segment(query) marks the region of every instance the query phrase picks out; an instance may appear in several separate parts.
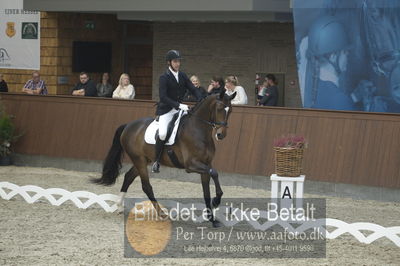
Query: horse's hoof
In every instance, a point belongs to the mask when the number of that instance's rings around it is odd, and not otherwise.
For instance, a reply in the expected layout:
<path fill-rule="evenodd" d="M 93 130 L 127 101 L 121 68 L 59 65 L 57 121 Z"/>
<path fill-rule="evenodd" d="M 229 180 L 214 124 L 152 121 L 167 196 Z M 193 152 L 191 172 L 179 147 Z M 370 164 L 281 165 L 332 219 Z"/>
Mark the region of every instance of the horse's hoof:
<path fill-rule="evenodd" d="M 214 197 L 212 200 L 211 205 L 213 209 L 217 208 L 220 204 L 220 199 L 219 201 L 217 197 Z"/>
<path fill-rule="evenodd" d="M 169 215 L 163 211 L 162 210 L 159 214 L 158 212 L 158 216 L 163 220 L 169 219 Z"/>
<path fill-rule="evenodd" d="M 212 221 L 212 223 L 214 228 L 218 228 L 223 226 L 223 224 L 217 220 L 216 220 Z"/>

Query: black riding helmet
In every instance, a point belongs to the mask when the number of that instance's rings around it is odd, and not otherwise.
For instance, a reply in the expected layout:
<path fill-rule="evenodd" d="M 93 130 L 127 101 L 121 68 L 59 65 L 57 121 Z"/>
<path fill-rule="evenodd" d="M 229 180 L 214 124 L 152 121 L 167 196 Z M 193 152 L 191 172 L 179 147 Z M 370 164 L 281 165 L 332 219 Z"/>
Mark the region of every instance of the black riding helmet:
<path fill-rule="evenodd" d="M 171 50 L 167 52 L 166 57 L 166 61 L 169 62 L 175 59 L 182 59 L 181 55 L 180 55 L 179 51 L 175 50 Z"/>

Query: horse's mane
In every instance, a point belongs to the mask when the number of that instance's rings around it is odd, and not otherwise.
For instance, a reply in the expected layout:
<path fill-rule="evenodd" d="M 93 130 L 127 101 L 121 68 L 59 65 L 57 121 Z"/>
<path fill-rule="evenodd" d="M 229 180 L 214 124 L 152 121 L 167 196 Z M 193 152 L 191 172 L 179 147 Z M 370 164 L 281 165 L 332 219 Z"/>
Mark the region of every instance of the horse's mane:
<path fill-rule="evenodd" d="M 209 96 L 202 98 L 199 102 L 198 101 L 192 109 L 191 107 L 190 114 L 192 114 L 198 110 L 202 105 L 205 101 L 211 97 L 216 97 L 216 94 L 210 94 L 212 95 L 207 95 Z"/>

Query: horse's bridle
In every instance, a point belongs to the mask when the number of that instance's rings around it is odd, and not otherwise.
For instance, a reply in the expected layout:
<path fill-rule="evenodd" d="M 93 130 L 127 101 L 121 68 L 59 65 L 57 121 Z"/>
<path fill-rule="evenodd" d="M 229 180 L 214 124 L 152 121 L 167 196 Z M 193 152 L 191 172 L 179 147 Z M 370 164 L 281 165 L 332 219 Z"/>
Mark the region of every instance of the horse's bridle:
<path fill-rule="evenodd" d="M 211 122 L 200 118 L 196 116 L 193 117 L 195 117 L 201 121 L 209 125 L 215 129 L 217 129 L 221 127 L 229 128 L 228 127 L 228 126 L 227 122 Z"/>
<path fill-rule="evenodd" d="M 197 116 L 192 113 L 191 114 L 192 116 L 205 123 L 212 127 L 212 128 L 217 129 L 221 128 L 222 127 L 228 128 L 228 124 L 227 121 L 222 122 L 210 121 L 205 120 Z M 217 103 L 222 103 L 224 106 L 224 108 L 229 108 L 229 106 L 228 106 L 221 101 L 217 100 Z M 227 116 L 226 117 L 227 119 Z"/>

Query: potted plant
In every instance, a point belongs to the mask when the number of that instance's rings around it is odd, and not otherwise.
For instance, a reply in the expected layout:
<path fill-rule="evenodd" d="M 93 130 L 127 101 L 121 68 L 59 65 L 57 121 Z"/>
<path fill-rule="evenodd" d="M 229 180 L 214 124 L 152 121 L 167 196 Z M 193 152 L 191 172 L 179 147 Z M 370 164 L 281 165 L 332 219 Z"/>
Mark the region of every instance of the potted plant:
<path fill-rule="evenodd" d="M 275 171 L 278 176 L 295 177 L 299 176 L 302 172 L 302 162 L 304 149 L 307 147 L 307 143 L 306 139 L 302 136 L 291 134 L 275 139 L 274 143 L 275 157 Z"/>
<path fill-rule="evenodd" d="M 12 120 L 14 118 L 5 112 L 3 107 L 0 105 L 0 166 L 9 165 L 12 163 L 10 155 L 11 155 L 12 151 L 12 143 L 13 143 L 22 135 L 17 135 L 15 131 L 15 127 Z"/>

